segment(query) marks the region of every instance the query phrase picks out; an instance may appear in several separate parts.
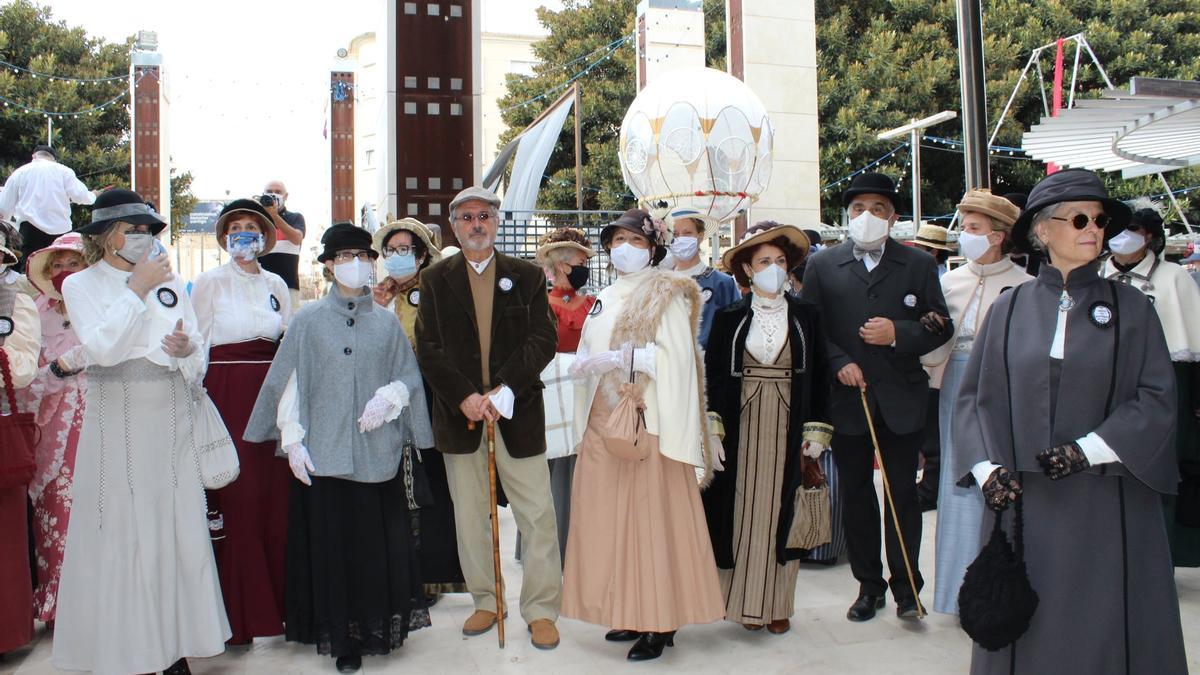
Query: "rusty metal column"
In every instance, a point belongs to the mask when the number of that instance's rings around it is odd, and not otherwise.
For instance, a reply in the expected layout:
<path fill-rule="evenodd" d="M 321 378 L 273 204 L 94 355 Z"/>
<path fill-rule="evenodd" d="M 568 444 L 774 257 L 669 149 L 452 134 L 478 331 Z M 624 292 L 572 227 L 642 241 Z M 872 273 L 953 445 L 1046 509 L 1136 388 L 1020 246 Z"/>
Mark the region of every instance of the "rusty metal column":
<path fill-rule="evenodd" d="M 356 221 L 354 198 L 354 99 L 354 73 L 333 71 L 330 80 L 331 215 L 331 222 Z"/>
<path fill-rule="evenodd" d="M 991 187 L 988 140 L 986 86 L 983 45 L 982 13 L 980 0 L 956 0 L 959 52 L 960 78 L 962 90 L 962 125 L 963 131 L 966 190 Z"/>

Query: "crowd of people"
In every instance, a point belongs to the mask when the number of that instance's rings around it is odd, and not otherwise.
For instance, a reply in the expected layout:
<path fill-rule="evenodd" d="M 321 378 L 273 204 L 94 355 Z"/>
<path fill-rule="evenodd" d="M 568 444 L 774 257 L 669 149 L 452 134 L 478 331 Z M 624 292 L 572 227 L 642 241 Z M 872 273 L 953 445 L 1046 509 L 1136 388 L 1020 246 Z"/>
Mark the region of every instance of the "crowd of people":
<path fill-rule="evenodd" d="M 445 593 L 470 593 L 474 611 L 460 628 L 466 637 L 489 633 L 503 620 L 489 512 L 493 479 L 519 526 L 519 613 L 534 648 L 555 649 L 560 615 L 596 625 L 634 661 L 658 659 L 686 626 L 722 620 L 778 635 L 789 632 L 802 564 L 836 564 L 844 552 L 859 588 L 845 618 L 868 622 L 893 599 L 899 618 L 923 616 L 922 510 L 938 509 L 931 609 L 950 615 L 968 611 L 969 577 L 993 520 L 1014 539 L 1039 603 L 1010 649 L 974 648 L 971 672 L 1186 673 L 1187 667 L 1172 565 L 1200 566 L 1200 283 L 1163 255 L 1167 229 L 1153 204 L 1116 201 L 1094 173 L 1071 169 L 1049 175 L 1020 200 L 972 189 L 960 200 L 956 245 L 943 227 L 922 226 L 910 246 L 892 235 L 901 200 L 888 176 L 864 172 L 842 196 L 849 236 L 839 244 L 786 223 L 758 222 L 709 264 L 703 242 L 717 224 L 690 210 L 627 211 L 592 237 L 572 227 L 547 233 L 530 261 L 496 249 L 500 200 L 484 188 L 468 187 L 447 208 L 457 249 L 442 248 L 440 229 L 409 219 L 388 222 L 373 234 L 346 222 L 325 230 L 318 259 L 331 286 L 324 297 L 298 307 L 293 256 L 306 228 L 279 181 L 267 184 L 269 199 L 235 199 L 219 213 L 213 233 L 230 260 L 187 284 L 174 273 L 158 238 L 167 220 L 132 190 L 87 191 L 41 148 L 0 200 L 0 217 L 18 216 L 0 246 L 0 362 L 5 443 L 0 459 L 0 654 L 31 641 L 36 619 L 52 630 L 55 668 L 103 673 L 190 672 L 188 662 L 270 635 L 313 646 L 342 672 L 356 672 L 365 656 L 389 654 L 430 622 L 430 608 Z M 616 275 L 611 285 L 590 284 L 589 261 L 602 251 Z M 72 231 L 60 222 L 71 201 L 91 204 L 90 222 Z M 882 513 L 875 470 L 885 475 Z M 222 451 L 237 464 L 213 469 Z M 1015 256 L 1041 262 L 1033 275 Z"/>

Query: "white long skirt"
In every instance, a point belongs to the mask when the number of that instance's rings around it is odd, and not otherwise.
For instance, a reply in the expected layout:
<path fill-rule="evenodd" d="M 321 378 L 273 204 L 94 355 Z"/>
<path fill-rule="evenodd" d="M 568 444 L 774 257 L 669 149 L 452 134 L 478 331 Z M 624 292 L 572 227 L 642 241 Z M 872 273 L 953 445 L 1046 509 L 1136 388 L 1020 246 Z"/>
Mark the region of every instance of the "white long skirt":
<path fill-rule="evenodd" d="M 230 635 L 207 525 L 204 493 L 192 447 L 191 398 L 189 387 L 178 372 L 139 358 L 110 368 L 89 368 L 89 386 L 72 490 L 73 507 L 67 535 L 53 648 L 53 663 L 56 669 L 121 674 L 163 671 L 180 658 L 213 656 L 222 652 Z"/>

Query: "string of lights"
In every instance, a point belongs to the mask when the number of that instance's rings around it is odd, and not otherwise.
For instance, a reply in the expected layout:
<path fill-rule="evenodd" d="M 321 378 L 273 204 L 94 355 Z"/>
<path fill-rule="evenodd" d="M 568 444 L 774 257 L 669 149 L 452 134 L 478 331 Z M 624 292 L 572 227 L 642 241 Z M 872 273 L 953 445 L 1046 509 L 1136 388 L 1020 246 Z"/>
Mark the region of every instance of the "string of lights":
<path fill-rule="evenodd" d="M 5 108 L 14 108 L 29 113 L 38 114 L 46 118 L 77 118 L 85 116 L 90 116 L 118 103 L 129 95 L 129 89 L 123 89 L 120 93 L 104 102 L 86 109 L 74 111 L 53 111 L 27 105 L 0 95 L 0 104 Z"/>
<path fill-rule="evenodd" d="M 826 185 L 822 188 L 822 192 L 826 192 L 842 184 L 850 181 L 855 177 L 872 169 L 889 159 L 903 149 L 908 147 L 909 143 L 907 141 L 898 145 L 891 150 L 875 160 L 838 180 Z"/>
<path fill-rule="evenodd" d="M 51 81 L 56 81 L 95 84 L 100 84 L 120 81 L 128 79 L 128 75 L 121 75 L 98 78 L 83 78 L 62 76 L 36 71 L 1 60 L 0 61 L 0 68 L 5 68 L 11 70 L 15 73 L 19 74 L 23 73 L 31 76 L 32 79 L 45 79 Z"/>
<path fill-rule="evenodd" d="M 574 74 L 564 82 L 551 88 L 536 96 L 525 101 L 499 109 L 501 113 L 531 105 L 565 89 L 576 81 L 585 76 L 613 55 L 617 50 L 631 41 L 633 36 L 629 35 L 619 40 L 609 48 L 607 52 L 582 70 Z"/>

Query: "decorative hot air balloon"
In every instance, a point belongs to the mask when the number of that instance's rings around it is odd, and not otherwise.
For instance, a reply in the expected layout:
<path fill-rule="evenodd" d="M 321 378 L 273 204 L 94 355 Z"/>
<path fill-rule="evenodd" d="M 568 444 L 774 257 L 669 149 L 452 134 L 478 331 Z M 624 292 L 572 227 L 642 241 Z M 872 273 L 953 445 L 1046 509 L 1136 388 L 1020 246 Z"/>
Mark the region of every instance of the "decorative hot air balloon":
<path fill-rule="evenodd" d="M 653 209 L 665 202 L 670 209 L 688 208 L 712 223 L 727 223 L 746 210 L 770 184 L 774 131 L 764 105 L 745 83 L 724 72 L 704 67 L 674 70 L 648 85 L 633 101 L 621 125 L 619 154 L 624 180 L 644 207 Z"/>

